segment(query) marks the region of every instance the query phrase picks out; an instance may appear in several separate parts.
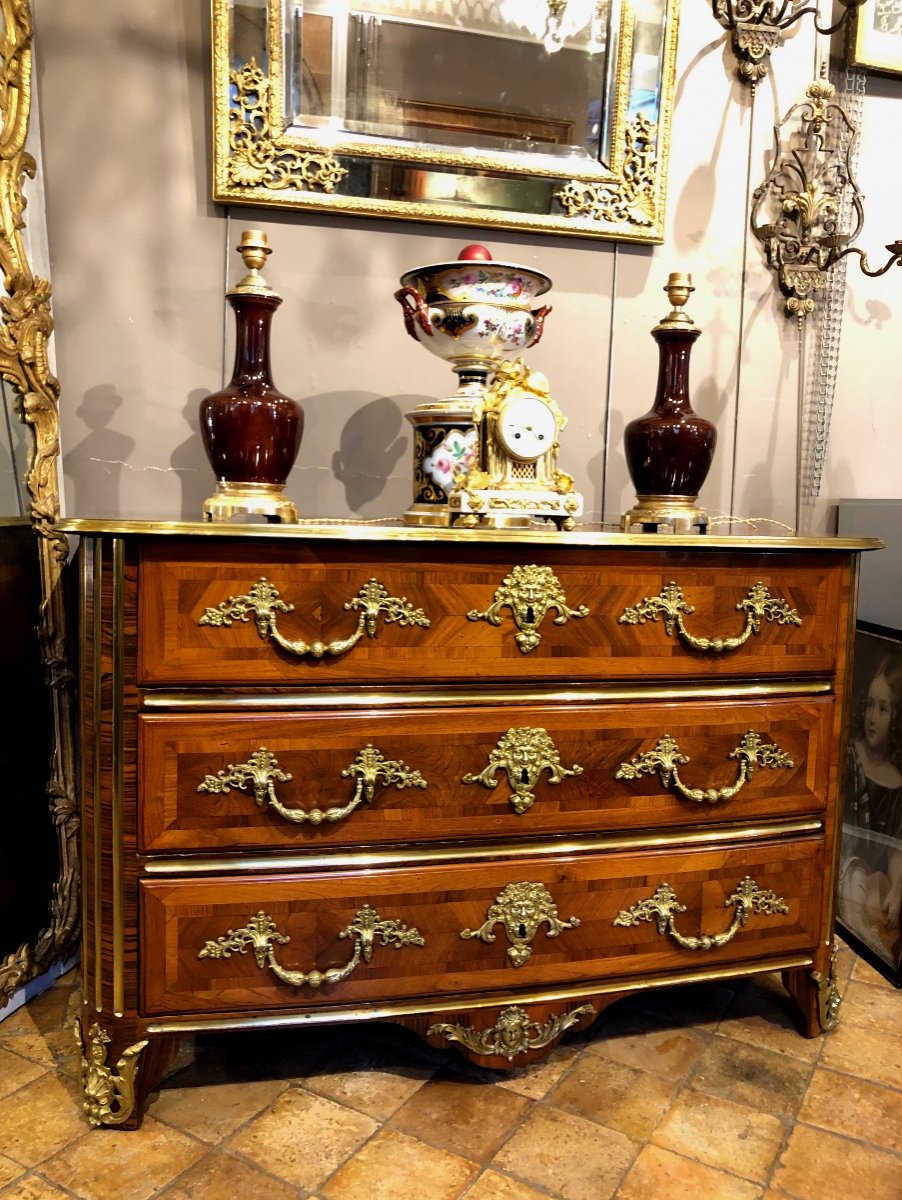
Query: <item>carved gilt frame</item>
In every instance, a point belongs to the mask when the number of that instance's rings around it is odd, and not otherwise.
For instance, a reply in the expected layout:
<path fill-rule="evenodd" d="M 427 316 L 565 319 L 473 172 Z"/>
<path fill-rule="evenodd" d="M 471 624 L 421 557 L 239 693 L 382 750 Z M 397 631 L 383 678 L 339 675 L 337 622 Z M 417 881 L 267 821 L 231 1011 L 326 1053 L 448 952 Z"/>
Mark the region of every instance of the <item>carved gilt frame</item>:
<path fill-rule="evenodd" d="M 375 218 L 390 218 L 560 234 L 650 244 L 663 242 L 670 127 L 674 95 L 680 0 L 664 0 L 657 121 L 631 106 L 634 68 L 632 0 L 615 0 L 612 82 L 607 130 L 608 162 L 572 160 L 569 178 L 563 163 L 543 154 L 471 150 L 377 138 L 289 125 L 283 103 L 286 65 L 284 0 L 267 0 L 265 63 L 232 64 L 229 25 L 230 0 L 211 0 L 213 68 L 213 200 L 220 203 L 293 208 Z M 493 175 L 518 180 L 543 177 L 553 182 L 552 212 L 532 213 L 473 203 L 465 206 L 434 199 L 429 201 L 343 194 L 351 164 L 380 164 Z"/>
<path fill-rule="evenodd" d="M 22 239 L 26 201 L 23 190 L 26 179 L 35 177 L 36 162 L 25 148 L 32 98 L 32 16 L 28 0 L 0 0 L 3 28 L 0 32 L 0 259 L 5 294 L 0 295 L 0 374 L 17 392 L 17 413 L 31 432 L 26 480 L 31 522 L 36 537 L 41 578 L 41 607 L 35 618 L 51 711 L 52 760 L 48 765 L 47 798 L 59 846 L 60 872 L 49 898 L 49 923 L 31 944 L 25 943 L 7 954 L 7 947 L 0 947 L 0 1008 L 7 1002 L 15 990 L 72 951 L 78 934 L 80 881 L 77 843 L 78 821 L 75 783 L 74 724 L 74 682 L 68 659 L 67 619 L 62 578 L 68 555 L 68 541 L 54 526 L 60 515 L 59 458 L 59 384 L 48 364 L 48 344 L 53 328 L 50 306 L 51 284 L 32 273 Z"/>

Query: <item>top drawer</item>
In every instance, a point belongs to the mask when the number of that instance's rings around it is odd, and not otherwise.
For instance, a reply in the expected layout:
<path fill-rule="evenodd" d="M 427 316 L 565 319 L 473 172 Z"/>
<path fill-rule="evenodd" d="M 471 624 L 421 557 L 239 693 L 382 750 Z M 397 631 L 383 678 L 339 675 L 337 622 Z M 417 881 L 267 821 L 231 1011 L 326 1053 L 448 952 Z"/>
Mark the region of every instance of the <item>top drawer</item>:
<path fill-rule="evenodd" d="M 138 682 L 143 685 L 308 686 L 312 684 L 506 680 L 512 682 L 665 679 L 831 674 L 847 612 L 850 575 L 847 556 L 813 553 L 621 549 L 536 545 L 396 543 L 191 541 L 167 539 L 143 542 L 139 570 Z"/>

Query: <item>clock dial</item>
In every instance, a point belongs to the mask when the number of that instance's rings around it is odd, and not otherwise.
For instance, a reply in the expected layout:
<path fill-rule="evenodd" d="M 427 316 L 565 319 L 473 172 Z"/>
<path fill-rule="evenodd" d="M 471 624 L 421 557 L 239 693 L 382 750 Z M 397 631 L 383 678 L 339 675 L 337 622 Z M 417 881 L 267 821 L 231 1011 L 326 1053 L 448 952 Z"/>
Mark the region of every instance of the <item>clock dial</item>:
<path fill-rule="evenodd" d="M 550 407 L 538 397 L 520 396 L 511 399 L 500 409 L 497 426 L 498 438 L 505 451 L 513 457 L 522 460 L 535 460 L 550 451 L 554 445 L 557 429 L 555 417 Z"/>

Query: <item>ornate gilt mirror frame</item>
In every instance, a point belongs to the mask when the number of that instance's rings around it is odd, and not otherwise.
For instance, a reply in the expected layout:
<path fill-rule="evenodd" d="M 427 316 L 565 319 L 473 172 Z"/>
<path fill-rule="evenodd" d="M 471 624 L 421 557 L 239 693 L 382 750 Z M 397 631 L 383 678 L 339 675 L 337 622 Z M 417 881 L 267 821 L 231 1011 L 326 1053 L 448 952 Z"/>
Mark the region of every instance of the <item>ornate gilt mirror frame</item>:
<path fill-rule="evenodd" d="M 331 0 L 212 0 L 214 201 L 222 203 L 268 206 L 650 243 L 662 242 L 680 0 L 518 0 L 514 3 L 457 0 L 456 12 L 469 14 L 467 30 L 426 13 L 450 7 L 409 0 L 361 0 L 334 5 Z M 451 70 L 452 81 L 465 80 L 459 91 L 443 102 L 391 94 L 389 105 L 382 77 L 357 86 L 361 70 L 366 74 L 375 54 L 365 38 L 383 39 L 394 28 L 429 28 L 422 36 L 487 37 L 473 22 L 499 21 L 518 5 L 550 21 L 571 10 L 592 15 L 592 22 L 562 45 L 577 63 L 599 50 L 598 90 L 588 112 L 576 104 L 579 122 L 473 105 L 473 72 Z M 534 63 L 549 62 L 547 33 L 492 39 L 499 46 L 530 44 Z M 314 28 L 320 45 L 318 73 L 303 55 L 314 55 Z M 348 21 L 358 21 L 352 39 L 343 32 Z M 407 66 L 419 56 L 393 52 Z M 315 90 L 323 108 L 305 100 Z M 429 57 L 427 71 L 444 56 Z"/>
<path fill-rule="evenodd" d="M 49 700 L 51 762 L 37 761 L 35 771 L 44 771 L 49 816 L 58 844 L 60 871 L 48 900 L 50 922 L 33 940 L 12 948 L 0 945 L 0 1008 L 9 1000 L 15 990 L 72 951 L 78 931 L 79 885 L 73 732 L 73 678 L 68 664 L 66 610 L 61 579 L 69 552 L 66 540 L 54 527 L 60 514 L 58 382 L 48 364 L 48 343 L 53 329 L 49 282 L 32 274 L 23 242 L 26 180 L 35 176 L 36 161 L 25 148 L 32 98 L 32 16 L 27 0 L 0 0 L 0 256 L 5 294 L 0 296 L 0 375 L 14 389 L 16 414 L 29 430 L 27 469 L 24 482 L 40 571 L 40 609 L 33 614 Z M 19 846 L 16 852 L 28 856 L 31 847 Z"/>

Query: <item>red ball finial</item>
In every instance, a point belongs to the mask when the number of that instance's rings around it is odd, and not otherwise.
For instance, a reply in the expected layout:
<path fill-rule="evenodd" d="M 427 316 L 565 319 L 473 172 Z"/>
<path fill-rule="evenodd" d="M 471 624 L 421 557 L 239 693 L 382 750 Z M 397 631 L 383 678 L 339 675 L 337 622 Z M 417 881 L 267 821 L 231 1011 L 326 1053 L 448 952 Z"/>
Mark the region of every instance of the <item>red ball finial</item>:
<path fill-rule="evenodd" d="M 466 246 L 462 249 L 458 256 L 458 260 L 467 261 L 492 261 L 492 255 L 488 249 L 482 245 L 473 243 Z"/>

